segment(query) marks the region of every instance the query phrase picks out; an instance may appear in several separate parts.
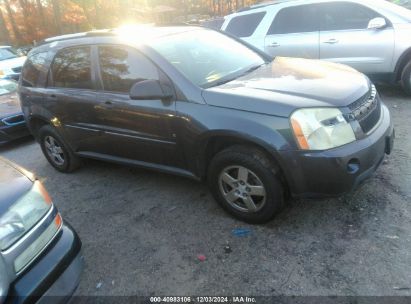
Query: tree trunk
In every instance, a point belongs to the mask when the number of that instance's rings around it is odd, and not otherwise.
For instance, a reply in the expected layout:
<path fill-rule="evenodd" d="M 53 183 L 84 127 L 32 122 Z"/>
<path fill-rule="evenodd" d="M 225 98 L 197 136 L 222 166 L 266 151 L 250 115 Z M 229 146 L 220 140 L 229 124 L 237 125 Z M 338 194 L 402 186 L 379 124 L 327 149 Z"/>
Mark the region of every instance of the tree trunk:
<path fill-rule="evenodd" d="M 43 30 L 47 31 L 47 20 L 45 15 L 43 6 L 41 2 L 41 0 L 36 0 L 37 10 L 38 10 L 38 14 L 41 20 L 41 24 L 43 28 Z"/>
<path fill-rule="evenodd" d="M 2 10 L 0 8 L 0 44 L 10 44 L 11 41 L 10 36 Z"/>
<path fill-rule="evenodd" d="M 57 34 L 62 34 L 61 18 L 60 1 L 61 0 L 53 0 L 52 2 L 54 18 Z"/>
<path fill-rule="evenodd" d="M 10 5 L 9 0 L 4 0 L 8 16 L 13 32 L 13 34 L 17 43 L 21 43 L 22 41 L 22 37 L 20 32 L 17 26 L 16 22 L 14 18 L 14 13 L 11 8 Z"/>
<path fill-rule="evenodd" d="M 95 29 L 100 29 L 100 8 L 97 0 L 94 0 L 95 19 L 94 26 Z"/>
<path fill-rule="evenodd" d="M 19 3 L 22 10 L 24 22 L 25 30 L 26 34 L 29 36 L 30 40 L 31 40 L 35 39 L 35 35 L 33 25 L 31 25 L 29 20 L 28 19 L 28 18 L 31 14 L 28 4 L 26 0 L 19 0 Z"/>

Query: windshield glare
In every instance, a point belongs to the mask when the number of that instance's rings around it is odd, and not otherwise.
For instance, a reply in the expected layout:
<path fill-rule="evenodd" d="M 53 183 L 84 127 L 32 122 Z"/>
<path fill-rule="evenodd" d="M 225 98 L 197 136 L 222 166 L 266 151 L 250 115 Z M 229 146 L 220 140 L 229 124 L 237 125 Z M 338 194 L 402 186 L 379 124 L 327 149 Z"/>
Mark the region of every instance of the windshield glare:
<path fill-rule="evenodd" d="M 194 30 L 159 38 L 148 44 L 179 70 L 181 73 L 195 84 L 203 88 L 210 87 L 219 83 L 237 78 L 248 70 L 264 64 L 263 58 L 258 54 L 237 41 L 217 32 L 210 30 Z"/>
<path fill-rule="evenodd" d="M 407 21 L 411 21 L 411 10 L 408 9 L 399 5 L 407 5 L 411 5 L 411 1 L 407 0 L 408 1 L 402 1 L 398 5 L 387 1 L 380 1 L 376 2 L 379 6 L 388 11 L 406 20 Z"/>
<path fill-rule="evenodd" d="M 17 83 L 13 81 L 4 80 L 0 80 L 0 96 L 3 95 L 11 93 L 16 91 L 17 89 Z"/>
<path fill-rule="evenodd" d="M 17 53 L 13 50 L 10 48 L 0 48 L 0 61 L 14 58 L 18 57 Z"/>

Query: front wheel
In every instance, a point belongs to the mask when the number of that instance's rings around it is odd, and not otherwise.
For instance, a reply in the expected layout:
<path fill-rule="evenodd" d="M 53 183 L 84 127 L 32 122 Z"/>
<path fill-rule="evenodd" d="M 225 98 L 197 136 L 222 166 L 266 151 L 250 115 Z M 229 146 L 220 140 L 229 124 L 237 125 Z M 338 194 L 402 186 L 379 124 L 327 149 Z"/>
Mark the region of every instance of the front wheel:
<path fill-rule="evenodd" d="M 51 165 L 56 169 L 61 172 L 66 173 L 73 171 L 80 166 L 80 160 L 71 150 L 64 142 L 56 131 L 51 127 L 51 126 L 47 125 L 42 127 L 39 131 L 39 135 L 40 143 L 43 153 Z"/>
<path fill-rule="evenodd" d="M 233 146 L 217 154 L 211 162 L 208 175 L 208 182 L 211 192 L 218 203 L 228 212 L 238 218 L 246 222 L 253 223 L 264 223 L 270 220 L 280 211 L 284 204 L 284 190 L 281 182 L 278 176 L 278 170 L 274 164 L 267 157 L 263 152 L 255 148 L 240 146 Z"/>
<path fill-rule="evenodd" d="M 411 60 L 405 67 L 402 73 L 401 78 L 401 84 L 405 92 L 409 95 L 411 95 Z"/>

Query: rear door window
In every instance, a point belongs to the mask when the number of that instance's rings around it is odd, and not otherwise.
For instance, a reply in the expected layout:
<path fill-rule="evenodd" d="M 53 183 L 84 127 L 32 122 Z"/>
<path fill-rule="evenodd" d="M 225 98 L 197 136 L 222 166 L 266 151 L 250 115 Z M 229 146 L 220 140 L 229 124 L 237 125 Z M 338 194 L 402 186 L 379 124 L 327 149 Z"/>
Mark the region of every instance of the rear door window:
<path fill-rule="evenodd" d="M 230 21 L 225 30 L 227 32 L 233 35 L 241 38 L 250 37 L 255 31 L 263 19 L 267 12 L 257 12 L 259 13 L 254 13 L 235 17 Z"/>
<path fill-rule="evenodd" d="M 139 81 L 148 80 L 159 80 L 159 73 L 157 67 L 147 58 L 136 50 L 123 46 L 99 46 L 98 51 L 99 55 L 100 71 L 104 89 L 106 91 L 128 93 L 133 85 Z"/>
<path fill-rule="evenodd" d="M 298 33 L 312 32 L 319 31 L 320 25 L 318 18 L 318 10 L 316 5 L 303 5 L 299 6 L 296 6 L 284 8 L 279 11 L 276 15 L 268 31 L 267 35 Z"/>
<path fill-rule="evenodd" d="M 93 89 L 93 84 L 91 76 L 91 60 L 90 47 L 77 47 L 75 48 L 63 49 L 62 51 L 58 52 L 54 59 L 51 70 L 52 72 L 52 86 L 64 88 L 85 89 Z"/>
<path fill-rule="evenodd" d="M 39 77 L 41 73 L 47 73 L 46 61 L 47 57 L 47 52 L 40 52 L 42 53 L 37 53 L 29 56 L 26 60 L 22 73 L 22 85 L 26 87 L 36 87 L 38 84 Z"/>

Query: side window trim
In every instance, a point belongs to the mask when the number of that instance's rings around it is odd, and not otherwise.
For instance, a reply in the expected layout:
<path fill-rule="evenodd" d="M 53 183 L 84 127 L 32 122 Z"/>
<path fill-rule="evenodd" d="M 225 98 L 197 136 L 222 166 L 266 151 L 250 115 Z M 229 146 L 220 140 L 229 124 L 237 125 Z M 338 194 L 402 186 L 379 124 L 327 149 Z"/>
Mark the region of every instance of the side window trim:
<path fill-rule="evenodd" d="M 53 57 L 48 70 L 48 75 L 46 83 L 46 88 L 51 89 L 59 89 L 72 90 L 93 91 L 97 91 L 96 77 L 95 72 L 95 67 L 94 67 L 92 55 L 93 55 L 92 48 L 93 50 L 93 44 L 86 44 L 82 45 L 78 45 L 65 47 L 57 50 L 53 55 Z M 53 65 L 57 56 L 62 52 L 66 50 L 80 48 L 85 48 L 88 47 L 90 51 L 90 66 L 91 82 L 92 88 L 74 88 L 58 87 L 54 85 L 54 78 L 52 70 L 53 69 Z"/>
<path fill-rule="evenodd" d="M 101 71 L 99 61 L 99 55 L 98 51 L 99 45 L 95 44 L 91 46 L 91 58 L 92 72 L 91 70 L 92 76 L 92 80 L 94 84 L 94 87 L 96 91 L 104 91 L 104 87 L 103 80 L 101 76 Z"/>

